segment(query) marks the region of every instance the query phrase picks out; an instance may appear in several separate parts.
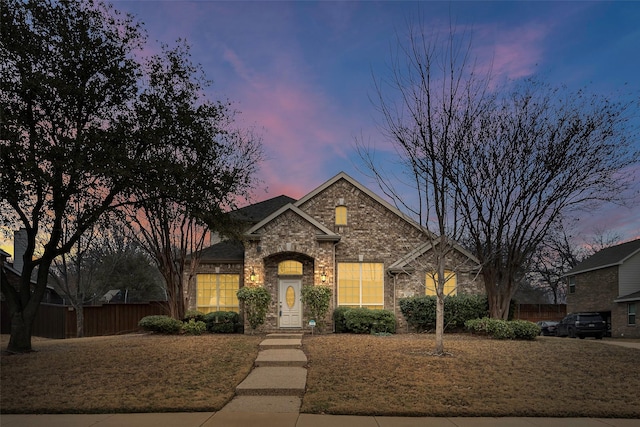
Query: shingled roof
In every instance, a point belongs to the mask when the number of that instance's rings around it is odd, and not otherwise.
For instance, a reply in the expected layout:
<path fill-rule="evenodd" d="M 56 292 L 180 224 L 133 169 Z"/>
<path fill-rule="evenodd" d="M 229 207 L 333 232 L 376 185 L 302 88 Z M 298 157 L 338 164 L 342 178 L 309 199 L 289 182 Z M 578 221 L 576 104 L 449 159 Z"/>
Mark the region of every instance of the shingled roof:
<path fill-rule="evenodd" d="M 295 199 L 284 195 L 281 195 L 276 197 L 235 210 L 230 213 L 233 219 L 246 223 L 248 228 L 258 223 L 287 204 L 295 202 Z M 199 254 L 201 261 L 206 262 L 242 262 L 244 259 L 244 246 L 240 241 L 234 240 L 225 240 L 201 250 Z"/>
<path fill-rule="evenodd" d="M 640 238 L 629 242 L 603 249 L 583 261 L 566 274 L 565 276 L 573 275 L 623 264 L 628 259 L 640 251 Z"/>
<path fill-rule="evenodd" d="M 241 208 L 230 213 L 233 219 L 253 224 L 256 224 L 289 203 L 293 203 L 297 200 L 285 195 L 281 195 L 276 197 L 257 203 Z"/>

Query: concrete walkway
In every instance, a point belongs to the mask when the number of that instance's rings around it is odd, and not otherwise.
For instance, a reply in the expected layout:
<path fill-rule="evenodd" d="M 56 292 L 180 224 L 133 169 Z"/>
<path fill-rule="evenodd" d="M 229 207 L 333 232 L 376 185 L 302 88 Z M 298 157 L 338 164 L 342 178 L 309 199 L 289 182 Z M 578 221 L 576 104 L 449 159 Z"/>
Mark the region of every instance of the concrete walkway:
<path fill-rule="evenodd" d="M 302 334 L 269 334 L 259 345 L 260 349 L 252 370 L 245 380 L 236 387 L 236 397 L 219 412 L 232 417 L 238 417 L 237 413 L 247 413 L 298 414 L 301 404 L 301 400 L 305 392 L 307 372 L 306 368 L 307 358 L 302 349 Z"/>

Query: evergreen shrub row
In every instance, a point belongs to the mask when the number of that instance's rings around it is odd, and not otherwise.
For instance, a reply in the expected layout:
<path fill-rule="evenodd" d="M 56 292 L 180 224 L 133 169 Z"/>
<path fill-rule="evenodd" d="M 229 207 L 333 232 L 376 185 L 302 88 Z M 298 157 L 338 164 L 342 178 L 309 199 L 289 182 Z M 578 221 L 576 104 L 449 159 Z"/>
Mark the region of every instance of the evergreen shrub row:
<path fill-rule="evenodd" d="M 388 310 L 372 310 L 365 308 L 338 307 L 334 311 L 333 316 L 336 333 L 376 334 L 383 333 L 395 333 L 396 327 L 396 320 L 394 314 Z"/>
<path fill-rule="evenodd" d="M 539 326 L 532 322 L 521 320 L 514 320 L 508 321 L 483 317 L 484 318 L 468 320 L 464 326 L 471 332 L 476 334 L 489 336 L 496 339 L 535 340 L 540 332 Z"/>
<path fill-rule="evenodd" d="M 188 311 L 183 321 L 178 320 L 166 315 L 153 315 L 142 318 L 139 322 L 139 327 L 145 331 L 163 334 L 177 334 L 181 333 L 195 335 L 199 335 L 206 332 L 217 333 L 233 333 L 242 332 L 242 327 L 238 313 L 232 312 L 214 312 L 205 314 L 195 311 Z"/>
<path fill-rule="evenodd" d="M 480 295 L 470 295 L 462 294 L 460 295 L 452 295 L 445 298 L 444 309 L 444 322 L 445 330 L 457 330 L 462 329 L 466 321 L 487 316 L 488 312 L 488 302 L 486 296 Z M 409 325 L 415 328 L 418 332 L 434 330 L 436 322 L 436 308 L 437 296 L 418 296 L 400 299 L 399 304 L 401 312 Z"/>

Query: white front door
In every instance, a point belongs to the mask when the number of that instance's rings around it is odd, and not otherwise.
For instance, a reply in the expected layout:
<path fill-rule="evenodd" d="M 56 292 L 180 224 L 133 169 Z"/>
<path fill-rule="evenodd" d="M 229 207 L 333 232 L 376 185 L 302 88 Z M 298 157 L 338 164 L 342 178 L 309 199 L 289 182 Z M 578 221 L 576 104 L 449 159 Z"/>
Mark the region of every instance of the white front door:
<path fill-rule="evenodd" d="M 285 328 L 297 328 L 302 327 L 302 307 L 300 299 L 301 281 L 300 279 L 281 279 L 279 283 L 279 326 Z"/>

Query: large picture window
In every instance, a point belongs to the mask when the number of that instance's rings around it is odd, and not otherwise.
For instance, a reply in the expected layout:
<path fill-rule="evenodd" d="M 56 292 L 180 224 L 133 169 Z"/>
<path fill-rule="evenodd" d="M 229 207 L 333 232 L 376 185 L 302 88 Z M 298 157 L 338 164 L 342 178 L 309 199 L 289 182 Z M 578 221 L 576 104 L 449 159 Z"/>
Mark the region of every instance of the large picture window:
<path fill-rule="evenodd" d="M 239 275 L 235 274 L 197 274 L 197 310 L 205 314 L 210 312 L 221 311 L 228 311 L 239 312 L 239 303 L 236 292 L 239 290 Z"/>
<path fill-rule="evenodd" d="M 457 277 L 455 272 L 447 270 L 445 270 L 445 275 L 444 296 L 457 295 Z M 430 295 L 434 296 L 437 295 L 436 290 L 438 282 L 438 273 L 426 273 L 425 290 L 425 295 Z"/>
<path fill-rule="evenodd" d="M 365 307 L 375 309 L 380 309 L 384 307 L 384 268 L 382 263 L 338 263 L 338 306 L 361 307 Z"/>

